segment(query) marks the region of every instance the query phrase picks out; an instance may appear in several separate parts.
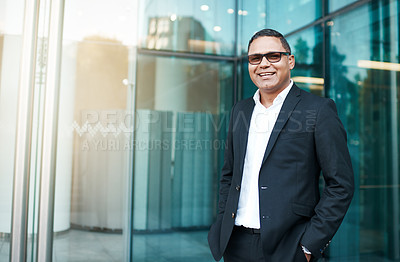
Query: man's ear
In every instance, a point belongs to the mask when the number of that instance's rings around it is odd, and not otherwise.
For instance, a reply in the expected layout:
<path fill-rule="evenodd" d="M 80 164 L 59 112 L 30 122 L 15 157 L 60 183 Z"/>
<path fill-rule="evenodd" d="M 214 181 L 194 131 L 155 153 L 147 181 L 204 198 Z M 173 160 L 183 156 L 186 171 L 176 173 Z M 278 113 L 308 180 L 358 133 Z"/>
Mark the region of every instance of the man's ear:
<path fill-rule="evenodd" d="M 292 70 L 294 68 L 295 64 L 295 59 L 294 55 L 290 55 L 289 58 L 288 63 L 289 61 L 290 70 Z"/>

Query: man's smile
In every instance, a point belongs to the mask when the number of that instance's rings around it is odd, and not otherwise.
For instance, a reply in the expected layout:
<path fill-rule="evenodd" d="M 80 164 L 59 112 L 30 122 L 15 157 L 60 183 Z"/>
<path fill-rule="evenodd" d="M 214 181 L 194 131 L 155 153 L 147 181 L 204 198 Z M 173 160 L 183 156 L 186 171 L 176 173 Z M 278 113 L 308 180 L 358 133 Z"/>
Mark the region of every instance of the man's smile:
<path fill-rule="evenodd" d="M 271 76 L 275 75 L 275 72 L 265 72 L 257 74 L 262 78 L 269 78 Z"/>

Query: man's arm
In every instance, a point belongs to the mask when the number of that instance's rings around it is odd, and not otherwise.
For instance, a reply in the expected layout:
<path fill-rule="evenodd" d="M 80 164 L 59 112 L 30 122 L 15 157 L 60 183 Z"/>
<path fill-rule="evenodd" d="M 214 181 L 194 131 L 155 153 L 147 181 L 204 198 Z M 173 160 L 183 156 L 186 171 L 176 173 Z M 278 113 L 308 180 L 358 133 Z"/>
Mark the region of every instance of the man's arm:
<path fill-rule="evenodd" d="M 338 229 L 344 217 L 351 202 L 354 190 L 354 177 L 350 157 L 347 146 L 347 136 L 342 124 L 337 114 L 336 107 L 334 103 L 331 99 L 327 99 L 323 104 L 318 112 L 315 130 L 315 142 L 318 161 L 321 167 L 325 183 L 325 187 L 320 200 L 315 209 L 315 214 L 311 219 L 301 240 L 301 244 L 309 250 L 316 257 L 320 257 L 322 253 Z"/>

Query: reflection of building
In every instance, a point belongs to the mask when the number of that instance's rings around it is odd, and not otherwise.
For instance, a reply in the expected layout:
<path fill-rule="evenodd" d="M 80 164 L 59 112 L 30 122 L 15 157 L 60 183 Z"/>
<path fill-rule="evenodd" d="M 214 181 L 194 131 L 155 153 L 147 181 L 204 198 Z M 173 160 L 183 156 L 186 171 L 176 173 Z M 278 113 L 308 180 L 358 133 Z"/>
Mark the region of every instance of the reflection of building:
<path fill-rule="evenodd" d="M 207 111 L 215 114 L 218 110 L 219 97 L 216 93 L 220 90 L 220 86 L 213 84 L 220 78 L 224 78 L 218 65 L 208 65 L 200 61 L 182 61 L 177 59 L 172 61 L 163 57 L 143 56 L 139 56 L 140 64 L 141 65 L 138 69 L 138 95 L 137 105 L 140 109 L 144 108 L 148 109 L 163 110 L 186 111 Z"/>
<path fill-rule="evenodd" d="M 212 39 L 211 38 L 204 27 L 202 26 L 201 22 L 191 17 L 179 17 L 175 16 L 165 17 L 154 17 L 149 19 L 148 29 L 148 33 L 145 47 L 149 49 L 162 50 L 188 51 L 198 53 L 208 53 L 215 54 L 219 53 L 220 43 Z"/>
<path fill-rule="evenodd" d="M 78 43 L 74 62 L 76 62 L 74 74 L 69 76 L 75 80 L 72 87 L 68 85 L 62 86 L 74 93 L 73 110 L 68 111 L 75 114 L 73 120 L 81 128 L 87 125 L 88 130 L 80 135 L 74 131 L 73 156 L 72 176 L 71 197 L 71 224 L 77 227 L 102 229 L 107 230 L 121 230 L 123 226 L 124 208 L 124 188 L 126 178 L 123 174 L 127 172 L 129 165 L 128 161 L 129 151 L 121 149 L 130 138 L 131 134 L 122 133 L 118 135 L 116 130 L 126 118 L 127 88 L 121 81 L 127 77 L 128 63 L 128 49 L 115 40 L 107 39 L 100 37 L 88 37 L 82 42 Z M 109 131 L 101 132 L 108 127 Z"/>

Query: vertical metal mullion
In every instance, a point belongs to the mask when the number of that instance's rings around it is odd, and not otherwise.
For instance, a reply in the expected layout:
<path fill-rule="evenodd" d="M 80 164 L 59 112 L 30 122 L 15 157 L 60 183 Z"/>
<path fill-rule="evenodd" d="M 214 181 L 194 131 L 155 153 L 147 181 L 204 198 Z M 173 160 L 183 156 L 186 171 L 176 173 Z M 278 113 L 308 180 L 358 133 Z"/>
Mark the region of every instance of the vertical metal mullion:
<path fill-rule="evenodd" d="M 233 89 L 234 87 L 233 103 L 236 103 L 242 96 L 242 94 L 239 94 L 238 75 L 238 58 L 241 54 L 241 49 L 239 54 L 238 49 L 238 43 L 240 43 L 239 36 L 239 24 L 242 20 L 241 18 L 239 21 L 239 14 L 238 16 L 239 6 L 239 1 L 241 0 L 235 0 L 235 7 L 234 30 L 235 34 L 234 43 L 234 50 L 233 54 L 234 58 L 234 62 L 233 69 L 234 69 L 233 74 Z"/>
<path fill-rule="evenodd" d="M 127 207 L 127 220 L 125 225 L 126 231 L 124 228 L 126 242 L 125 247 L 126 247 L 125 254 L 125 261 L 133 261 L 133 212 L 134 208 L 133 204 L 134 172 L 134 162 L 135 152 L 134 148 L 130 150 L 128 160 L 129 158 L 129 164 L 126 191 Z M 135 45 L 129 53 L 129 66 L 127 87 L 128 89 L 128 100 L 129 98 L 128 107 L 129 113 L 131 114 L 132 128 L 132 133 L 130 134 L 129 141 L 133 143 L 135 135 L 135 126 L 136 116 L 135 112 L 136 108 L 136 81 L 137 65 L 138 61 L 137 56 L 137 48 Z M 135 9 L 139 11 L 139 8 Z"/>
<path fill-rule="evenodd" d="M 392 153 L 392 183 L 393 187 L 392 194 L 392 206 L 393 218 L 392 222 L 393 234 L 393 242 L 392 246 L 393 250 L 392 259 L 400 259 L 400 206 L 399 199 L 400 194 L 398 186 L 400 182 L 399 175 L 399 165 L 398 161 L 399 157 L 399 126 L 398 119 L 399 121 L 398 110 L 398 88 L 397 83 L 398 81 L 397 72 L 391 70 L 390 75 L 390 93 L 391 117 Z M 399 34 L 399 28 L 396 23 L 395 18 L 400 8 L 400 4 L 398 0 L 396 9 L 390 8 L 390 3 L 387 3 L 387 7 L 390 19 L 389 32 L 391 42 L 390 51 L 390 62 L 397 62 L 398 58 L 396 56 L 397 47 L 395 39 L 396 34 Z M 398 15 L 397 18 L 399 20 Z"/>
<path fill-rule="evenodd" d="M 26 260 L 27 250 L 27 235 L 29 196 L 29 187 L 30 167 L 32 128 L 33 106 L 33 99 L 36 62 L 36 53 L 38 29 L 38 19 L 40 0 L 26 0 L 25 3 L 22 47 L 21 64 L 19 82 L 17 124 L 15 150 L 13 191 L 10 251 L 10 261 L 15 262 L 22 262 Z"/>
<path fill-rule="evenodd" d="M 125 232 L 125 242 L 126 240 L 125 249 L 125 261 L 129 262 L 133 261 L 133 216 L 134 208 L 133 203 L 134 191 L 134 168 L 135 150 L 136 149 L 132 148 L 129 153 L 129 171 L 127 181 L 126 191 L 127 207 L 127 214 L 125 228 L 122 232 Z M 135 112 L 136 108 L 136 77 L 138 65 L 138 49 L 137 45 L 133 45 L 129 53 L 128 62 L 129 60 L 128 79 L 127 85 L 129 97 L 128 107 L 129 113 L 132 114 L 131 120 L 132 122 L 132 131 L 129 138 L 129 142 L 133 143 L 135 136 L 135 126 L 136 116 Z M 138 1 L 134 1 L 136 13 L 136 27 L 138 28 L 141 19 L 140 12 L 141 5 L 143 2 Z M 139 32 L 137 30 L 136 40 L 136 44 L 139 37 Z"/>
<path fill-rule="evenodd" d="M 38 228 L 37 261 L 43 262 L 48 261 L 52 261 L 53 241 L 54 209 L 55 182 L 58 118 L 59 93 L 60 85 L 60 76 L 62 41 L 63 24 L 64 4 L 64 0 L 51 0 L 50 13 L 47 70 L 45 89 L 43 127 L 42 150 L 40 181 L 39 210 L 38 223 Z"/>

